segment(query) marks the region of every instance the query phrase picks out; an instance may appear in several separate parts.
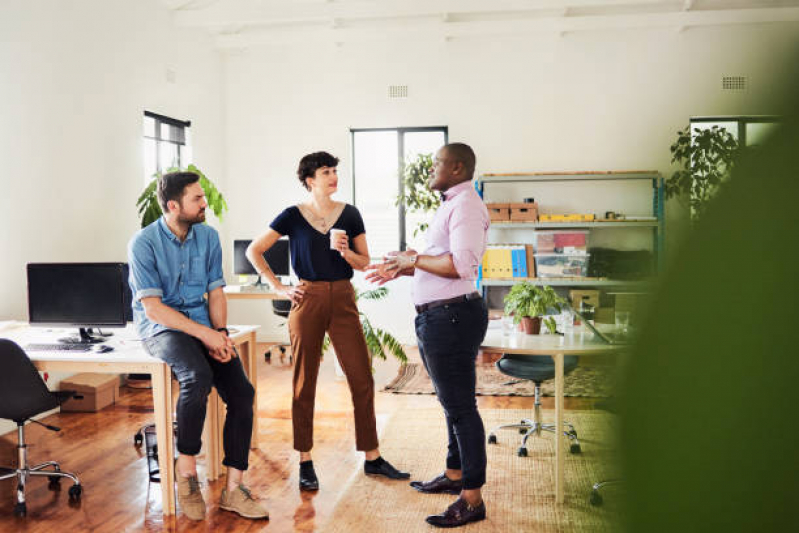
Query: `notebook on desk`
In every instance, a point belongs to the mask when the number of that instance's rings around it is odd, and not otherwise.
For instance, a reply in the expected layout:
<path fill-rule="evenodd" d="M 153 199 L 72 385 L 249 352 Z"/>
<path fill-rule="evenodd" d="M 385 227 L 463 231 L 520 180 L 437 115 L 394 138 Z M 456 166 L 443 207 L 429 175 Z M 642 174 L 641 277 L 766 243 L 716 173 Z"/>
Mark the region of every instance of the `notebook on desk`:
<path fill-rule="evenodd" d="M 608 344 L 613 345 L 628 345 L 633 343 L 630 333 L 623 333 L 619 331 L 613 332 L 602 332 L 593 324 L 588 320 L 576 309 L 572 308 L 572 311 L 580 318 L 581 322 L 599 338 Z"/>

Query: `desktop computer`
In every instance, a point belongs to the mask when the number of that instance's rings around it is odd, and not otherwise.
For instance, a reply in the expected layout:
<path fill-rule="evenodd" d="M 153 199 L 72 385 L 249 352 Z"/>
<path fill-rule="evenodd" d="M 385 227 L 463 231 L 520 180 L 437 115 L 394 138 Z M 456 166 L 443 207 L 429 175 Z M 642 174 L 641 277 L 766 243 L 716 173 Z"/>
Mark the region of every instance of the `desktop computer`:
<path fill-rule="evenodd" d="M 290 263 L 289 240 L 285 238 L 277 240 L 272 247 L 263 254 L 265 260 L 275 275 L 282 279 L 290 277 Z M 246 250 L 252 240 L 234 240 L 233 269 L 235 275 L 250 275 L 257 276 L 257 273 L 249 261 L 246 256 Z M 259 286 L 263 285 L 259 276 L 254 285 Z"/>
<path fill-rule="evenodd" d="M 123 263 L 29 263 L 27 267 L 28 289 L 28 312 L 30 325 L 45 327 L 78 327 L 79 336 L 59 339 L 62 344 L 90 344 L 104 342 L 105 338 L 94 333 L 93 328 L 123 328 L 131 317 L 131 295 L 127 277 L 127 265 Z"/>

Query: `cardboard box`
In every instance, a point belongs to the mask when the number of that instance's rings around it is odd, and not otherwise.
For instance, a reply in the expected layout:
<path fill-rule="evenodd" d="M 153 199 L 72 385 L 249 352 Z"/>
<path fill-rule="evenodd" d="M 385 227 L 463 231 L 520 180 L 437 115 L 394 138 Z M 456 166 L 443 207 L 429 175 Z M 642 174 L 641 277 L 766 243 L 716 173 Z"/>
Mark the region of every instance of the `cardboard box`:
<path fill-rule="evenodd" d="M 589 297 L 585 300 L 588 304 L 592 305 L 595 310 L 599 309 L 600 290 L 579 290 L 575 289 L 569 291 L 569 297 L 574 308 L 579 310 L 580 302 L 584 300 L 584 297 Z M 597 319 L 595 315 L 595 322 Z"/>
<path fill-rule="evenodd" d="M 538 220 L 538 204 L 533 202 L 534 203 L 513 203 L 509 204 L 510 212 L 510 221 L 529 222 L 534 222 Z"/>
<path fill-rule="evenodd" d="M 78 412 L 95 412 L 114 403 L 119 396 L 119 376 L 114 374 L 80 373 L 60 381 L 60 389 L 76 391 L 76 396 L 63 403 L 61 407 L 61 411 Z"/>
<path fill-rule="evenodd" d="M 487 203 L 486 206 L 489 216 L 491 222 L 496 221 L 505 222 L 510 221 L 510 211 L 509 206 L 511 205 L 507 203 Z"/>
<path fill-rule="evenodd" d="M 600 307 L 596 308 L 595 317 L 595 322 L 605 324 L 615 324 L 615 309 L 612 307 Z"/>

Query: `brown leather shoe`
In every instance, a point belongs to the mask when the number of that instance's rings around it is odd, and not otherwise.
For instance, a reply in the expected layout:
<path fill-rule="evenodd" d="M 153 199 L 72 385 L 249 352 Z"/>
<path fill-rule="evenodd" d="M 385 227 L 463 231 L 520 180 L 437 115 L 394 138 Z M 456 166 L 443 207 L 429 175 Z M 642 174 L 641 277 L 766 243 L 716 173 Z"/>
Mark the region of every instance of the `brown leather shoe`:
<path fill-rule="evenodd" d="M 452 480 L 447 477 L 445 472 L 440 474 L 440 475 L 427 482 L 415 481 L 411 482 L 410 486 L 419 491 L 425 493 L 444 493 L 456 495 L 460 494 L 463 487 L 462 480 Z"/>
<path fill-rule="evenodd" d="M 426 522 L 436 527 L 450 528 L 462 526 L 468 523 L 484 520 L 486 517 L 486 509 L 483 501 L 477 506 L 471 506 L 464 499 L 458 498 L 444 513 L 437 515 L 431 515 L 426 518 Z"/>
<path fill-rule="evenodd" d="M 198 521 L 205 519 L 206 507 L 200 488 L 199 482 L 196 476 L 185 477 L 176 472 L 177 484 L 178 502 L 183 513 L 187 517 L 192 520 Z"/>
<path fill-rule="evenodd" d="M 234 491 L 228 492 L 226 487 L 222 492 L 219 506 L 221 509 L 238 513 L 240 516 L 251 519 L 269 519 L 269 514 L 265 507 L 254 499 L 248 489 L 240 484 Z"/>

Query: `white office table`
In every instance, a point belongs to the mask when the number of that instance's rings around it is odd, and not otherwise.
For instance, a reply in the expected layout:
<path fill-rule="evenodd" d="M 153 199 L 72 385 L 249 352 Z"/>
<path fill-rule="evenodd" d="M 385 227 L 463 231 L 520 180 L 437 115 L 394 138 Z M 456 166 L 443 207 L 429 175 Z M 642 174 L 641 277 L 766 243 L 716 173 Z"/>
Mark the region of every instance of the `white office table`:
<path fill-rule="evenodd" d="M 149 374 L 151 378 L 163 502 L 163 514 L 174 515 L 176 510 L 174 486 L 174 443 L 172 405 L 172 387 L 171 370 L 164 362 L 146 353 L 132 326 L 117 331 L 106 343 L 116 349 L 107 353 L 59 351 L 25 351 L 39 371 L 75 373 L 80 372 Z M 221 403 L 214 388 L 209 398 L 209 411 L 206 420 L 205 435 L 208 475 L 209 479 L 216 479 L 219 475 L 222 435 L 221 426 L 222 414 Z M 231 326 L 231 336 L 239 350 L 246 371 L 256 391 L 254 404 L 257 409 L 257 381 L 255 349 L 255 331 L 259 326 Z M 12 325 L 6 324 L 0 332 L 0 336 L 14 341 L 23 347 L 30 343 L 52 343 L 66 331 L 31 327 L 23 322 Z M 253 436 L 257 436 L 257 416 L 253 418 Z M 254 438 L 252 447 L 258 446 Z"/>
<path fill-rule="evenodd" d="M 555 438 L 555 494 L 557 503 L 564 503 L 564 475 L 565 461 L 563 436 L 564 372 L 564 355 L 577 355 L 581 356 L 616 353 L 624 349 L 624 346 L 606 344 L 589 332 L 577 332 L 563 336 L 559 335 L 530 335 L 516 331 L 504 337 L 500 329 L 490 328 L 480 348 L 487 351 L 523 355 L 548 355 L 552 357 L 555 365 L 555 427 L 560 430 L 554 432 Z"/>

